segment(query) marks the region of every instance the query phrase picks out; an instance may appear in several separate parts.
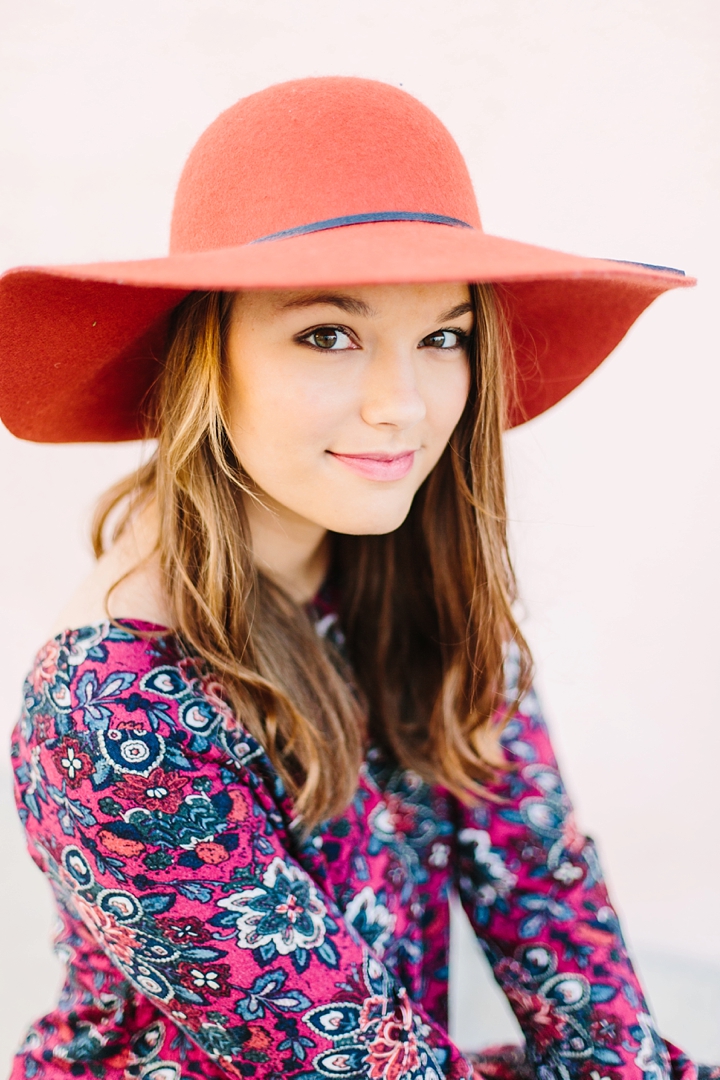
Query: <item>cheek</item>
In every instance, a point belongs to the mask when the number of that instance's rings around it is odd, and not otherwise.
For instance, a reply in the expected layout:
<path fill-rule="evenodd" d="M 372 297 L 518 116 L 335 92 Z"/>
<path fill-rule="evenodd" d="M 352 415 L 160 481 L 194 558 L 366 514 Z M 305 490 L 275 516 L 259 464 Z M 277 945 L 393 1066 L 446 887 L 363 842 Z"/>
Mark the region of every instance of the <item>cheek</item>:
<path fill-rule="evenodd" d="M 462 415 L 468 398 L 471 376 L 469 363 L 466 362 L 434 370 L 430 374 L 424 396 L 426 401 L 428 429 L 434 446 L 441 449 L 445 446 Z"/>
<path fill-rule="evenodd" d="M 229 408 L 231 434 L 238 457 L 251 477 L 266 490 L 269 477 L 289 479 L 301 469 L 320 459 L 345 408 L 341 395 L 313 385 L 311 380 L 294 377 L 292 372 L 270 370 L 262 371 L 259 378 L 248 372 L 231 385 Z"/>

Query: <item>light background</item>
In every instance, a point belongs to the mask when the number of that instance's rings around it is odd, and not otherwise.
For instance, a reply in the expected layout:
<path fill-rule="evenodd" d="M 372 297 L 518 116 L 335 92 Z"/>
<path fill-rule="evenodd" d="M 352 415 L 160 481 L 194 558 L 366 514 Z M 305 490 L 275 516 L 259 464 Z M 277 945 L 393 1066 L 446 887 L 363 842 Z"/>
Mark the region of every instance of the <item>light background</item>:
<path fill-rule="evenodd" d="M 720 4 L 715 0 L 279 0 L 263 3 L 239 0 L 4 0 L 0 5 L 0 265 L 153 256 L 164 252 L 174 186 L 191 143 L 223 107 L 271 82 L 311 74 L 359 74 L 402 85 L 434 109 L 453 131 L 467 157 L 488 231 L 570 251 L 684 267 L 702 279 L 698 290 L 664 296 L 640 321 L 611 359 L 569 400 L 508 438 L 513 543 L 541 691 L 582 825 L 597 838 L 607 873 L 665 1033 L 695 1055 L 720 1059 L 719 598 L 717 263 L 720 173 Z M 138 447 L 48 447 L 17 443 L 2 429 L 0 437 L 0 713 L 4 743 L 19 709 L 21 677 L 67 596 L 89 567 L 86 518 L 97 494 L 138 461 Z M 2 821 L 0 1054 L 4 1066 L 27 1021 L 52 1004 L 58 974 L 48 947 L 50 911 L 45 884 L 24 853 L 11 805 L 6 755 L 1 767 Z M 456 1033 L 466 1047 L 505 1036 L 512 1029 L 459 925 L 455 938 L 453 995 Z"/>

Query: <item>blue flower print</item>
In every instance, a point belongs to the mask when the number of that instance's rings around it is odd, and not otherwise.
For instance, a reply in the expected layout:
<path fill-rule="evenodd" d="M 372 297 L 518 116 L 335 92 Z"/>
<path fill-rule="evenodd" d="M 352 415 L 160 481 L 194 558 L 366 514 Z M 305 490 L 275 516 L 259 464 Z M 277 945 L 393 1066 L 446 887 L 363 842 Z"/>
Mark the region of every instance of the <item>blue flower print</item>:
<path fill-rule="evenodd" d="M 370 886 L 364 886 L 350 901 L 344 909 L 345 922 L 354 927 L 361 936 L 381 958 L 392 934 L 397 919 L 378 898 Z"/>
<path fill-rule="evenodd" d="M 263 873 L 261 882 L 218 901 L 219 906 L 236 915 L 235 922 L 237 947 L 263 951 L 268 959 L 277 955 L 304 954 L 311 949 L 317 949 L 325 962 L 331 966 L 337 966 L 337 956 L 334 948 L 326 938 L 327 931 L 335 925 L 328 917 L 326 907 L 310 878 L 298 867 L 290 865 L 277 856 Z"/>

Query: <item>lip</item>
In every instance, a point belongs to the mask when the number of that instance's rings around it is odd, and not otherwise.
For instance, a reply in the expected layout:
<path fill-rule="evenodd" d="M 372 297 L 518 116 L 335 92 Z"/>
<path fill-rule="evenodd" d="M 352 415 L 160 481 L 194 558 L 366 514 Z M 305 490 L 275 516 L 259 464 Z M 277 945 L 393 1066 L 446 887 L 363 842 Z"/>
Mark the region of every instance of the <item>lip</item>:
<path fill-rule="evenodd" d="M 392 481 L 401 479 L 409 473 L 414 463 L 416 451 L 412 450 L 397 454 L 370 453 L 364 454 L 345 454 L 328 451 L 331 456 L 357 474 L 369 479 L 384 481 Z"/>

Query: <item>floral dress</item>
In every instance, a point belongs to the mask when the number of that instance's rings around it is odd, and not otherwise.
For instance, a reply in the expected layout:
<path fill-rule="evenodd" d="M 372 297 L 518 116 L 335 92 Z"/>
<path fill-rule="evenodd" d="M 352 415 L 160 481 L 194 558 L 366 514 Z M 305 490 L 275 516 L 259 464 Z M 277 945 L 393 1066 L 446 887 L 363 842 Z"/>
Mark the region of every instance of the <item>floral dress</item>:
<path fill-rule="evenodd" d="M 493 787 L 498 800 L 470 808 L 370 749 L 362 766 L 355 797 L 344 814 L 299 837 L 290 800 L 261 746 L 245 732 L 228 709 L 215 678 L 183 650 L 176 636 L 139 633 L 160 628 L 131 620 L 67 631 L 41 649 L 24 688 L 24 708 L 12 741 L 17 801 L 32 857 L 51 882 L 61 918 L 56 948 L 66 967 L 66 981 L 56 1010 L 33 1024 L 15 1061 L 12 1079 L 84 1077 L 100 1080 L 222 1080 L 226 1077 L 303 1080 L 456 1080 L 475 1076 L 522 1080 L 720 1080 L 720 1069 L 698 1067 L 659 1037 L 628 957 L 591 840 L 579 836 L 536 699 L 529 694 L 503 734 L 507 757 L 517 766 Z M 524 1033 L 525 1045 L 466 1055 L 447 1036 L 449 895 L 456 890 Z M 335 633 L 333 613 L 316 612 L 318 632 Z"/>

